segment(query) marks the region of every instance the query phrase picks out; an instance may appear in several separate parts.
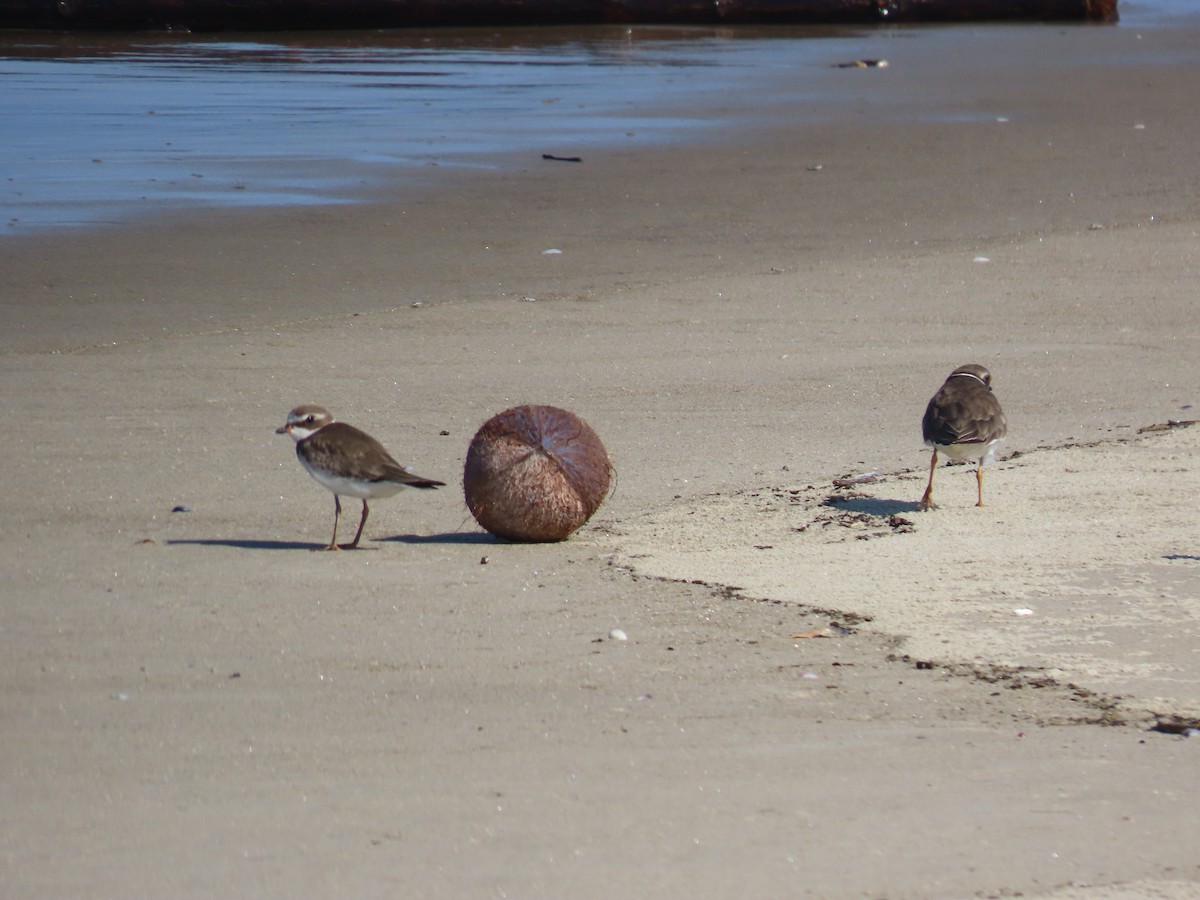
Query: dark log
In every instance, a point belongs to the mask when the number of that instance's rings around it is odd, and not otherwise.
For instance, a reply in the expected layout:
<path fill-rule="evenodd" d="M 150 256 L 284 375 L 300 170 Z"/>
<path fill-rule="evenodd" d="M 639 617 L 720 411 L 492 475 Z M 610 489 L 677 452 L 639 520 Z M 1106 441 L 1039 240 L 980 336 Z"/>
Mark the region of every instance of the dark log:
<path fill-rule="evenodd" d="M 619 23 L 695 24 L 774 23 L 804 24 L 1008 20 L 1078 20 L 1116 22 L 1118 0 L 0 0 L 0 28 L 217 31 L 222 30 L 296 30 L 311 29 Z"/>

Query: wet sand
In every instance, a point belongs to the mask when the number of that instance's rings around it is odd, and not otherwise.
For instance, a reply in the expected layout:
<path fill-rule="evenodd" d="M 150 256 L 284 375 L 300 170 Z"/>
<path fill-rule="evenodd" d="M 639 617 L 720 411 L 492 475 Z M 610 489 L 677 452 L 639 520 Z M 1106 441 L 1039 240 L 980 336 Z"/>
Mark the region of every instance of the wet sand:
<path fill-rule="evenodd" d="M 589 152 L 582 165 L 529 161 L 350 208 L 185 215 L 123 229 L 3 241 L 0 364 L 9 411 L 0 668 L 3 749 L 0 884 L 6 896 L 426 896 L 1197 897 L 1195 739 L 1149 730 L 1161 717 L 1198 715 L 1197 431 L 1140 427 L 1199 417 L 1194 287 L 1200 252 L 1194 184 L 1196 29 L 1038 28 L 1017 58 L 1003 31 L 965 30 L 957 40 L 865 40 L 862 56 L 887 55 L 888 69 L 845 71 L 863 85 L 845 116 L 797 119 L 781 84 L 778 117 L 699 145 Z M 550 402 L 580 413 L 604 438 L 619 473 L 616 491 L 588 527 L 560 546 L 504 545 L 474 528 L 457 487 L 469 437 L 491 413 L 517 402 Z M 451 487 L 375 503 L 361 551 L 323 554 L 333 507 L 274 430 L 298 402 L 318 402 L 382 439 L 402 461 Z M 989 365 L 1011 429 L 976 509 L 969 468 L 938 469 L 939 511 L 916 513 L 927 463 L 918 428 L 925 402 L 952 368 L 969 360 Z M 829 506 L 835 477 L 868 472 L 882 476 Z M 922 102 L 953 116 L 907 115 Z"/>

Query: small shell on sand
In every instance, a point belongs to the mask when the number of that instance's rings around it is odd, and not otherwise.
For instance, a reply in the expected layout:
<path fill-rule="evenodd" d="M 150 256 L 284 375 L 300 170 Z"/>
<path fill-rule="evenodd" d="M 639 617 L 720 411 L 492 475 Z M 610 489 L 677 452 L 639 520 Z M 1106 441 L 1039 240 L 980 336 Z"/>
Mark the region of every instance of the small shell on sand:
<path fill-rule="evenodd" d="M 609 489 L 612 467 L 606 451 L 597 434 L 573 413 L 553 406 L 525 405 L 507 409 L 488 420 L 477 432 L 468 449 L 464 470 L 464 493 L 468 507 L 481 526 L 498 537 L 525 542 L 561 541 L 583 525 L 602 503 Z"/>

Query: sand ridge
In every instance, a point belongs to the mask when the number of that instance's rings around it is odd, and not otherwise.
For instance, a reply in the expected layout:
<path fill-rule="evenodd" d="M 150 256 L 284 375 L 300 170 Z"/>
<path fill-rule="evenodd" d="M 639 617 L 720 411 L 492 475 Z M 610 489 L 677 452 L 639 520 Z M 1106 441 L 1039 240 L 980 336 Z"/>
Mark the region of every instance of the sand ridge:
<path fill-rule="evenodd" d="M 903 638 L 902 652 L 938 663 L 1000 665 L 1123 697 L 1131 711 L 1196 716 L 1200 709 L 1195 653 L 1197 572 L 1195 547 L 1198 433 L 1192 428 L 1030 451 L 987 467 L 988 504 L 982 509 L 972 505 L 973 465 L 939 471 L 939 508 L 927 514 L 915 511 L 924 471 L 866 475 L 866 482 L 848 487 L 780 484 L 680 504 L 621 523 L 621 560 L 641 574 L 727 586 L 747 595 L 781 599 L 827 610 Z"/>

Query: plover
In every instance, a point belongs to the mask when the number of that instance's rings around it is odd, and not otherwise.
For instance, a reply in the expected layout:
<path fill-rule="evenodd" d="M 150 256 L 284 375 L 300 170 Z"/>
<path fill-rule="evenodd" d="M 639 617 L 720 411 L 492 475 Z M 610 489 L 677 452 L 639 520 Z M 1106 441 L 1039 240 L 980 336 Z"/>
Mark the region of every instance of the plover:
<path fill-rule="evenodd" d="M 967 364 L 955 369 L 929 402 L 922 421 L 922 430 L 925 443 L 933 449 L 927 488 L 919 504 L 920 510 L 929 510 L 935 507 L 932 496 L 934 471 L 940 451 L 950 458 L 960 460 L 977 459 L 978 506 L 982 506 L 982 468 L 985 459 L 993 455 L 996 443 L 1005 436 L 1007 429 L 1006 418 L 990 386 L 991 376 L 987 368 L 977 364 Z"/>
<path fill-rule="evenodd" d="M 405 487 L 429 489 L 444 486 L 443 482 L 419 476 L 397 462 L 375 438 L 352 426 L 335 420 L 327 410 L 317 405 L 301 405 L 290 411 L 285 425 L 276 430 L 276 434 L 288 434 L 295 440 L 297 457 L 308 473 L 335 495 L 335 518 L 332 538 L 325 550 L 338 550 L 337 533 L 341 511 L 340 496 L 358 497 L 362 500 L 361 519 L 354 539 L 343 549 L 352 549 L 358 546 L 369 513 L 368 499 L 391 497 Z"/>

